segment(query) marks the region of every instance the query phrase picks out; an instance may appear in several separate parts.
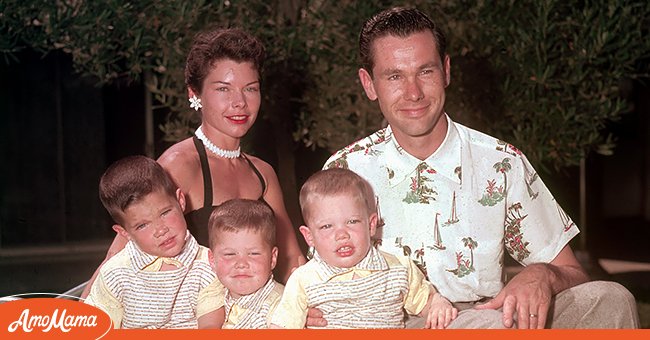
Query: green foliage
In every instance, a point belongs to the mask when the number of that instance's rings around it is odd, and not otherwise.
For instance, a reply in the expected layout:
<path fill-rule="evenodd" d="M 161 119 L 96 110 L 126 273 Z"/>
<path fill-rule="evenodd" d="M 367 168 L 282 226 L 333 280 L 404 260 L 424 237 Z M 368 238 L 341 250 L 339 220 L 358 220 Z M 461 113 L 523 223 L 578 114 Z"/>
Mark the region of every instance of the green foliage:
<path fill-rule="evenodd" d="M 16 1 L 6 2 L 1 14 L 7 19 L 2 27 L 3 39 L 10 39 L 15 42 L 14 49 L 26 46 L 45 52 L 59 49 L 71 55 L 76 69 L 83 74 L 93 76 L 103 83 L 111 81 L 119 77 L 127 77 L 137 80 L 145 70 L 164 73 L 169 65 L 169 56 L 183 53 L 185 35 L 193 30 L 192 24 L 204 8 L 201 1 L 188 2 L 182 1 L 168 1 L 164 7 L 148 1 L 130 2 L 119 0 L 91 1 L 70 1 Z"/>
<path fill-rule="evenodd" d="M 613 138 L 602 133 L 608 123 L 617 120 L 629 107 L 620 94 L 619 85 L 627 78 L 646 76 L 639 62 L 649 57 L 650 41 L 646 38 L 650 3 L 643 1 L 562 1 L 546 0 L 532 3 L 516 1 L 477 4 L 469 11 L 465 21 L 467 32 L 461 46 L 455 47 L 469 67 L 461 71 L 461 89 L 456 89 L 456 94 L 467 94 L 474 86 L 468 84 L 474 76 L 466 71 L 484 68 L 479 72 L 490 88 L 478 90 L 482 95 L 472 98 L 479 101 L 460 108 L 472 111 L 473 116 L 488 121 L 484 123 L 492 133 L 522 148 L 534 164 L 557 168 L 576 165 L 593 150 L 610 155 L 614 146 Z"/>
<path fill-rule="evenodd" d="M 381 125 L 382 117 L 375 107 L 375 104 L 366 99 L 357 76 L 358 62 L 357 63 L 358 33 L 362 22 L 379 8 L 377 1 L 346 1 L 345 3 L 327 2 L 309 7 L 308 14 L 302 25 L 309 37 L 306 41 L 309 57 L 306 61 L 308 65 L 306 72 L 311 85 L 306 89 L 302 99 L 304 106 L 300 113 L 297 127 L 294 133 L 294 138 L 303 142 L 306 146 L 326 148 L 333 151 L 371 133 Z"/>
<path fill-rule="evenodd" d="M 0 15 L 4 19 L 0 27 L 0 44 L 6 57 L 25 47 L 47 52 L 54 50 L 61 50 L 71 55 L 75 69 L 80 73 L 97 79 L 98 84 L 107 83 L 119 78 L 125 78 L 134 81 L 142 80 L 143 74 L 147 79 L 146 85 L 153 94 L 158 108 L 165 108 L 173 113 L 187 111 L 184 100 L 183 69 L 186 50 L 194 33 L 204 27 L 209 10 L 218 6 L 201 1 L 186 1 L 178 0 L 166 1 L 162 4 L 156 1 L 143 1 L 133 2 L 121 0 L 88 1 L 80 0 L 58 1 L 25 1 L 18 0 L 5 2 Z M 169 125 L 179 129 L 171 129 L 166 125 L 164 129 L 170 140 L 188 134 L 190 118 L 183 116 L 181 120 L 171 119 Z"/>

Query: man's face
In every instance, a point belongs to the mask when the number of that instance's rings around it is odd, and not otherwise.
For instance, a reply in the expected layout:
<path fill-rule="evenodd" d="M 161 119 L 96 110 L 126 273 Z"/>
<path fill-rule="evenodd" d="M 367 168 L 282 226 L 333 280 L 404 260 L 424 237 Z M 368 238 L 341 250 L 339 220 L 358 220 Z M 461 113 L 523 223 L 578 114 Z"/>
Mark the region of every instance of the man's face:
<path fill-rule="evenodd" d="M 449 60 L 448 56 L 441 60 L 433 35 L 430 31 L 423 31 L 412 34 L 405 38 L 390 35 L 376 39 L 372 45 L 374 60 L 373 77 L 364 69 L 359 69 L 359 76 L 365 91 L 370 100 L 378 100 L 381 111 L 391 126 L 396 137 L 401 144 L 415 138 L 444 138 L 447 128 L 445 119 L 440 119 L 444 113 L 445 89 L 449 83 Z"/>

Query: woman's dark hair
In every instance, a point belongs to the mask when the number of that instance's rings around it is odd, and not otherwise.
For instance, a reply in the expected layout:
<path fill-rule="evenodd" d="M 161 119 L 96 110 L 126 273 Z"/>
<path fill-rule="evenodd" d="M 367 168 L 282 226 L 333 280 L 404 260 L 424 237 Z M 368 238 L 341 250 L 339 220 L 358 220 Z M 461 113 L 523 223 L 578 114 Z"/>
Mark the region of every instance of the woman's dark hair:
<path fill-rule="evenodd" d="M 261 41 L 255 37 L 243 30 L 238 28 L 217 28 L 198 33 L 195 37 L 191 48 L 188 54 L 185 69 L 185 84 L 195 92 L 200 93 L 202 89 L 203 83 L 214 63 L 220 60 L 229 59 L 238 62 L 251 62 L 259 73 L 261 73 L 265 57 L 265 50 Z"/>

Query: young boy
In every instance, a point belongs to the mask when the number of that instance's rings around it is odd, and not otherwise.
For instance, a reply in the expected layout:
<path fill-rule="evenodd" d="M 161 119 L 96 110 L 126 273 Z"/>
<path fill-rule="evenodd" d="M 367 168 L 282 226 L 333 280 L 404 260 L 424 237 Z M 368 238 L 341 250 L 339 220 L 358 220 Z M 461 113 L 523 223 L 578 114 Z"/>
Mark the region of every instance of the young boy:
<path fill-rule="evenodd" d="M 208 228 L 210 247 L 210 261 L 219 279 L 226 288 L 225 299 L 226 320 L 222 328 L 268 328 L 270 316 L 278 303 L 284 287 L 273 279 L 272 271 L 276 264 L 278 253 L 276 242 L 276 220 L 272 210 L 267 204 L 258 200 L 235 199 L 224 202 L 214 209 L 209 219 Z"/>
<path fill-rule="evenodd" d="M 308 245 L 315 248 L 314 258 L 294 271 L 288 281 L 281 301 L 272 318 L 272 326 L 286 328 L 304 328 L 308 309 L 314 306 L 323 312 L 328 328 L 404 328 L 404 309 L 408 314 L 426 317 L 425 328 L 444 328 L 456 317 L 457 311 L 425 278 L 421 271 L 406 257 L 397 257 L 377 250 L 372 244 L 371 238 L 375 233 L 378 220 L 374 198 L 370 185 L 352 171 L 341 169 L 328 169 L 312 175 L 303 186 L 300 193 L 300 203 L 306 226 L 301 226 L 300 230 Z"/>
<path fill-rule="evenodd" d="M 119 160 L 109 167 L 101 178 L 99 188 L 101 201 L 116 223 L 112 228 L 129 240 L 125 248 L 107 261 L 102 267 L 85 302 L 98 307 L 109 315 L 116 328 L 220 328 L 224 319 L 223 288 L 210 266 L 207 248 L 200 246 L 187 229 L 183 213 L 185 205 L 184 195 L 175 185 L 161 166 L 154 160 L 141 156 L 133 156 Z"/>

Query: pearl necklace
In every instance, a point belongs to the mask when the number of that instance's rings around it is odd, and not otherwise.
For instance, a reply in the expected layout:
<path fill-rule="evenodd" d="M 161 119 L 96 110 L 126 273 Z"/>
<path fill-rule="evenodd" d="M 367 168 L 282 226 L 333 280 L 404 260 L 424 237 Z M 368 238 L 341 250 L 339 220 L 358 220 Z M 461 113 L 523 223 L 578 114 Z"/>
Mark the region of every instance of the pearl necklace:
<path fill-rule="evenodd" d="M 206 137 L 202 131 L 202 126 L 200 126 L 196 129 L 195 134 L 198 139 L 202 141 L 205 147 L 210 151 L 216 155 L 223 158 L 233 159 L 239 157 L 241 153 L 241 148 L 239 147 L 235 150 L 225 150 L 218 147 L 211 141 Z"/>

